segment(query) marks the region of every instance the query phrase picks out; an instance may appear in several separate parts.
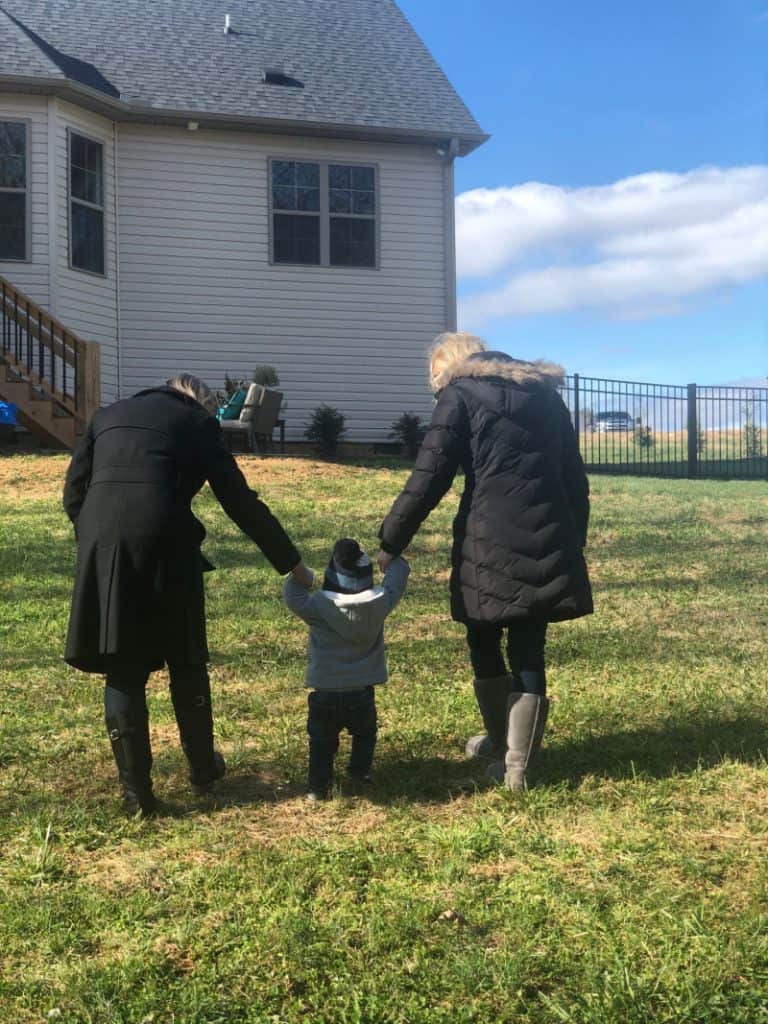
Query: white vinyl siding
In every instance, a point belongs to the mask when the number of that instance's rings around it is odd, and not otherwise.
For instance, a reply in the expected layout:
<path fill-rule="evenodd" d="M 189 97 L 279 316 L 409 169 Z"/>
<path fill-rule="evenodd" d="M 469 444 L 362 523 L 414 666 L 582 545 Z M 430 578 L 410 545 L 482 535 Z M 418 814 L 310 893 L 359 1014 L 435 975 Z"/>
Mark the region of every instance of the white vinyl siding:
<path fill-rule="evenodd" d="M 118 397 L 118 366 L 117 273 L 115 219 L 115 177 L 114 130 L 112 121 L 61 101 L 58 105 L 57 132 L 57 184 L 56 195 L 58 207 L 58 318 L 85 340 L 99 342 L 102 380 L 102 403 L 107 404 Z M 103 276 L 74 269 L 70 265 L 69 210 L 69 136 L 72 131 L 104 145 L 104 179 L 105 271 Z"/>
<path fill-rule="evenodd" d="M 197 373 L 214 388 L 221 388 L 225 375 L 248 378 L 257 363 L 276 366 L 288 404 L 287 437 L 300 440 L 311 410 L 322 402 L 339 408 L 347 418 L 348 439 L 358 441 L 386 441 L 392 421 L 407 410 L 429 417 L 433 405 L 426 386 L 425 350 L 434 335 L 446 328 L 446 266 L 442 161 L 431 147 L 298 139 L 242 133 L 124 125 L 118 135 L 122 393 L 128 394 L 182 369 Z M 379 269 L 270 264 L 269 160 L 273 157 L 330 163 L 375 165 L 377 169 L 377 222 Z"/>
<path fill-rule="evenodd" d="M 0 261 L 0 273 L 40 305 L 49 308 L 49 253 L 48 194 L 48 118 L 46 97 L 0 93 L 0 120 L 20 121 L 26 123 L 28 164 L 27 171 L 27 219 L 28 229 L 26 261 Z"/>

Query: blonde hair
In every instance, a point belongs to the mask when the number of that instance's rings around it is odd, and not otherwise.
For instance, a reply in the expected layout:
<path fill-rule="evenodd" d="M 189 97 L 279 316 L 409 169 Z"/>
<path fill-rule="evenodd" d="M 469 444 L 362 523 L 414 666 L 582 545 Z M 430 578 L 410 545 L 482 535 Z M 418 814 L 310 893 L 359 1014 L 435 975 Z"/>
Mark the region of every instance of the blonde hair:
<path fill-rule="evenodd" d="M 212 415 L 216 415 L 218 408 L 218 403 L 210 388 L 199 378 L 189 373 L 180 373 L 167 381 L 167 386 L 174 389 L 198 402 L 208 412 Z"/>
<path fill-rule="evenodd" d="M 487 345 L 482 339 L 472 334 L 460 332 L 445 332 L 436 336 L 428 351 L 430 379 L 430 386 L 434 392 L 439 391 L 449 383 L 453 370 L 462 362 L 475 353 L 487 351 Z"/>

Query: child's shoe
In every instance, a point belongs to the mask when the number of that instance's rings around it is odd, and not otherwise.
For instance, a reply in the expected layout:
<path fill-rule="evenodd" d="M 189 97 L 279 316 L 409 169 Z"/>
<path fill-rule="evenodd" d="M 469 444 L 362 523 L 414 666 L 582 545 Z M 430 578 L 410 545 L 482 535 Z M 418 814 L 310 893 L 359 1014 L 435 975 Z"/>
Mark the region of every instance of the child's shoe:
<path fill-rule="evenodd" d="M 369 772 L 359 772 L 348 769 L 347 774 L 348 779 L 357 784 L 371 785 L 373 781 L 372 776 Z"/>

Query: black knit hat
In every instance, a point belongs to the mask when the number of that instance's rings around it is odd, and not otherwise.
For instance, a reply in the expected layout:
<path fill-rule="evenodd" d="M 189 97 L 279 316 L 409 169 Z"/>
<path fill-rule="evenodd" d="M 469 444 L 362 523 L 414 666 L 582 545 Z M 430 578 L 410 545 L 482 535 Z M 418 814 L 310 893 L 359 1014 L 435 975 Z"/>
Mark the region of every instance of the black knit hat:
<path fill-rule="evenodd" d="M 349 538 L 341 538 L 334 546 L 331 559 L 324 576 L 323 589 L 329 591 L 345 594 L 354 594 L 370 589 L 373 585 L 373 570 L 369 557 L 360 547 L 357 541 Z"/>

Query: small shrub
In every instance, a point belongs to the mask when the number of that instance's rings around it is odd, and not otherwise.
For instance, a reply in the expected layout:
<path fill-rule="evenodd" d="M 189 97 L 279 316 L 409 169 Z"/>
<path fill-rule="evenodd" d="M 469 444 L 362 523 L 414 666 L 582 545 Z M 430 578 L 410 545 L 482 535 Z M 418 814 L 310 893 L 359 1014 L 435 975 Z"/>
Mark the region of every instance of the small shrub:
<path fill-rule="evenodd" d="M 231 398 L 241 387 L 241 381 L 230 377 L 228 373 L 225 373 L 224 386 L 224 392 L 226 399 Z"/>
<path fill-rule="evenodd" d="M 706 452 L 707 444 L 707 437 L 705 432 L 700 425 L 697 430 L 697 437 L 696 446 L 698 455 L 702 455 Z"/>
<path fill-rule="evenodd" d="M 324 455 L 331 455 L 337 450 L 338 444 L 345 432 L 345 416 L 338 410 L 323 403 L 314 409 L 311 415 L 311 419 L 305 430 L 305 438 L 316 445 L 318 451 Z"/>
<path fill-rule="evenodd" d="M 649 449 L 655 446 L 655 438 L 652 430 L 649 426 L 645 426 L 639 421 L 634 428 L 633 439 L 636 446 L 643 449 Z"/>
<path fill-rule="evenodd" d="M 397 420 L 392 423 L 392 430 L 388 436 L 401 444 L 409 458 L 415 459 L 421 444 L 427 431 L 426 426 L 419 415 L 409 412 L 404 412 Z"/>
<path fill-rule="evenodd" d="M 278 387 L 280 383 L 279 376 L 275 368 L 270 365 L 260 365 L 255 367 L 252 377 L 252 381 L 266 388 L 271 388 Z"/>

